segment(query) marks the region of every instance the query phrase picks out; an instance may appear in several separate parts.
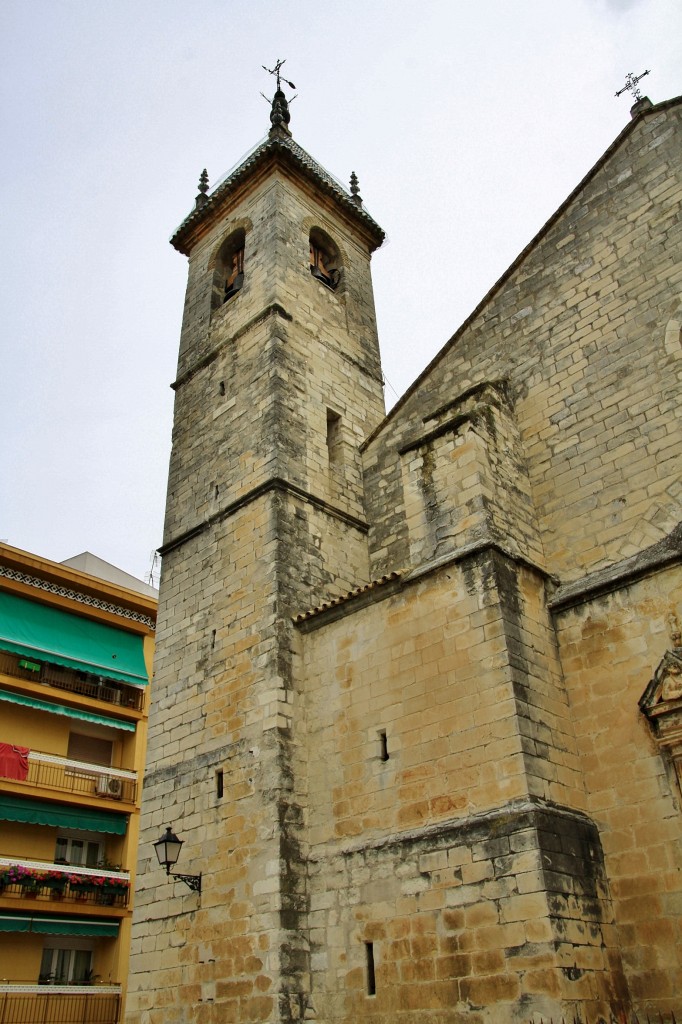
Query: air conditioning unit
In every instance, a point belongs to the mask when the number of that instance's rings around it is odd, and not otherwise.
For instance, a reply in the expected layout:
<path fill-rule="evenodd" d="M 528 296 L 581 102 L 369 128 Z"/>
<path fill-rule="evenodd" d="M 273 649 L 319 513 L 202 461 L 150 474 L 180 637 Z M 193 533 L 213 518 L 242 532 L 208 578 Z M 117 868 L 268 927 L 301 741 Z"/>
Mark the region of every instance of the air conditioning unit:
<path fill-rule="evenodd" d="M 97 779 L 96 788 L 97 795 L 117 799 L 121 799 L 123 794 L 123 784 L 121 779 L 107 776 L 101 776 Z"/>

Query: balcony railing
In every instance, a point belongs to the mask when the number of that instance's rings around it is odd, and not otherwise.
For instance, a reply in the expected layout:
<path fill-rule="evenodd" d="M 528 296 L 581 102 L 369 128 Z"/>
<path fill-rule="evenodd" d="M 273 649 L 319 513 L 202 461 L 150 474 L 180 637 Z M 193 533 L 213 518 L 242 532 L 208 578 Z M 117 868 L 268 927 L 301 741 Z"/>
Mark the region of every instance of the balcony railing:
<path fill-rule="evenodd" d="M 121 987 L 117 985 L 96 986 L 68 985 L 63 986 L 2 983 L 0 987 L 0 1023 L 5 1024 L 101 1024 L 119 1024 L 121 1013 Z"/>
<path fill-rule="evenodd" d="M 128 906 L 130 895 L 130 877 L 128 873 L 36 861 L 19 861 L 0 856 L 0 898 L 28 898 L 43 901 L 57 901 L 124 908 Z M 0 1014 L 0 1022 L 4 1021 Z"/>
<path fill-rule="evenodd" d="M 29 659 L 0 650 L 0 672 L 21 679 L 29 680 L 107 702 L 113 704 L 140 711 L 144 703 L 144 690 L 101 677 L 45 663 L 33 658 Z"/>
<path fill-rule="evenodd" d="M 11 780 L 38 787 L 114 800 L 121 800 L 134 803 L 137 795 L 137 772 L 86 763 L 34 750 L 30 750 L 28 757 L 28 775 L 24 778 Z"/>

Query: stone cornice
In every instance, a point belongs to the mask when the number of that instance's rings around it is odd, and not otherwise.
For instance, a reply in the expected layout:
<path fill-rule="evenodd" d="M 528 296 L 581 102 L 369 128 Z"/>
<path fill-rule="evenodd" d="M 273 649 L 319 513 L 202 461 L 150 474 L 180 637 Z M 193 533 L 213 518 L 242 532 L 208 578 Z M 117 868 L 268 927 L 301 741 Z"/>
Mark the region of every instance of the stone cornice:
<path fill-rule="evenodd" d="M 552 612 L 560 612 L 573 606 L 582 604 L 601 595 L 620 589 L 637 580 L 656 573 L 667 566 L 682 562 L 682 523 L 668 537 L 637 554 L 605 568 L 587 575 L 576 581 L 559 586 L 548 601 L 548 606 Z"/>
<path fill-rule="evenodd" d="M 214 513 L 165 543 L 158 550 L 162 557 L 203 532 L 216 523 L 231 516 L 247 504 L 270 492 L 275 491 L 296 497 L 354 528 L 363 533 L 368 533 L 369 525 L 364 521 L 304 489 L 280 477 L 275 477 L 264 481 Z"/>

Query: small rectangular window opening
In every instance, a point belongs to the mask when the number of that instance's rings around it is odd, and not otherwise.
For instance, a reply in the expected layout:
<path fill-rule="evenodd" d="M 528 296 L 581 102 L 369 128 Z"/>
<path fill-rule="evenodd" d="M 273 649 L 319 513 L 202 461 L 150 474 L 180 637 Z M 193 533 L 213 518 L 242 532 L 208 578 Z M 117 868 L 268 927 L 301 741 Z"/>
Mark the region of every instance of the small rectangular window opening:
<path fill-rule="evenodd" d="M 341 416 L 332 410 L 327 408 L 327 431 L 326 440 L 328 451 L 329 464 L 332 466 L 338 465 L 340 461 L 341 451 L 340 440 L 341 442 Z"/>
<path fill-rule="evenodd" d="M 224 791 L 224 774 L 222 769 L 218 769 L 215 773 L 215 778 L 216 796 L 218 799 L 222 799 Z"/>
<path fill-rule="evenodd" d="M 376 987 L 375 968 L 373 942 L 365 942 L 366 955 L 367 977 L 367 994 L 373 997 L 376 993 Z"/>
<path fill-rule="evenodd" d="M 385 730 L 380 730 L 378 736 L 379 734 L 380 748 L 380 759 L 385 762 L 389 760 L 389 755 L 387 743 L 387 734 Z"/>

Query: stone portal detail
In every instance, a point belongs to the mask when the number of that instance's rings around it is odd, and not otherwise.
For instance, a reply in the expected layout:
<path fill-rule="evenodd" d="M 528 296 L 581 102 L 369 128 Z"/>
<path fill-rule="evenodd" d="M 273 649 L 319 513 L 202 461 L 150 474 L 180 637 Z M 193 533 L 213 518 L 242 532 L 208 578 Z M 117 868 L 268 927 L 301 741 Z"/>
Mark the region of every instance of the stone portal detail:
<path fill-rule="evenodd" d="M 640 709 L 647 719 L 656 742 L 661 752 L 672 764 L 680 791 L 682 794 L 682 647 L 679 633 L 672 638 L 676 645 L 665 653 L 639 702 Z"/>

